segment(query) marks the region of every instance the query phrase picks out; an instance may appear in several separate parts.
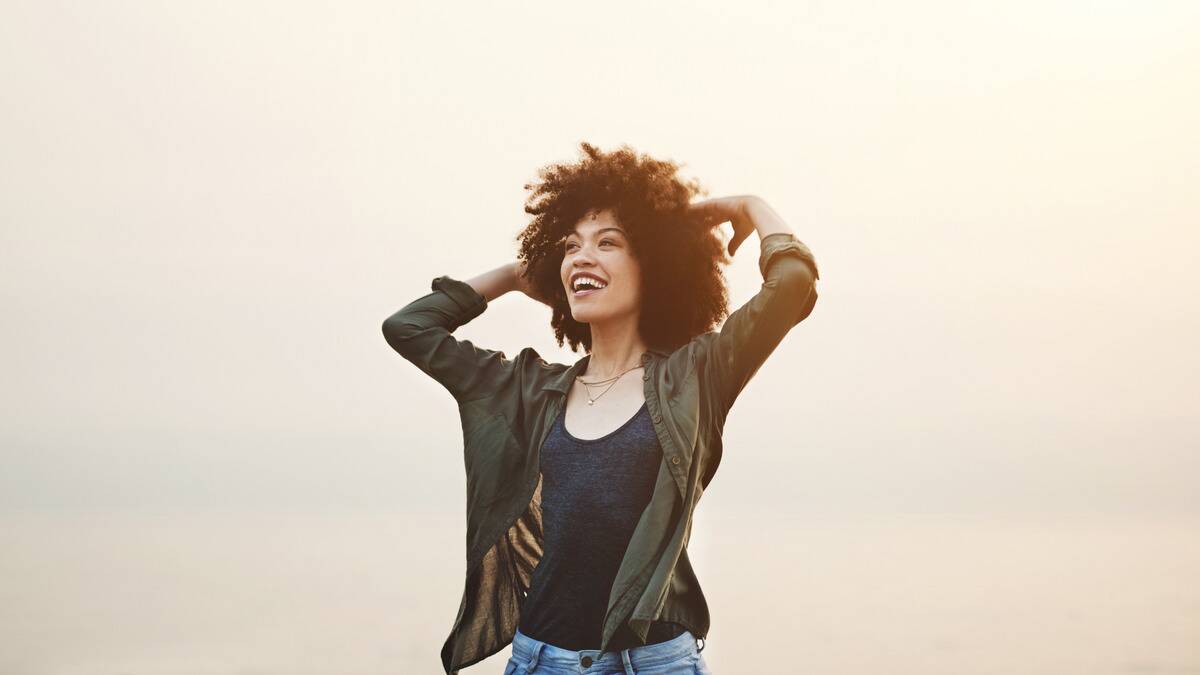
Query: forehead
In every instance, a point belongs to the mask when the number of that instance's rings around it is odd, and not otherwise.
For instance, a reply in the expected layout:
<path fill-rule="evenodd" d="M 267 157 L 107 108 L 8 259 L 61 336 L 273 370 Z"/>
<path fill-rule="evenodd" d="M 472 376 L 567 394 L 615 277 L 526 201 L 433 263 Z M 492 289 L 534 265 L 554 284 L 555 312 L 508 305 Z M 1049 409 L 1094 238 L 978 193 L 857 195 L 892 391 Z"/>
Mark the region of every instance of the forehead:
<path fill-rule="evenodd" d="M 576 224 L 573 232 L 569 232 L 566 236 L 576 235 L 581 236 L 597 236 L 606 232 L 625 233 L 609 210 L 590 212 L 580 219 Z"/>

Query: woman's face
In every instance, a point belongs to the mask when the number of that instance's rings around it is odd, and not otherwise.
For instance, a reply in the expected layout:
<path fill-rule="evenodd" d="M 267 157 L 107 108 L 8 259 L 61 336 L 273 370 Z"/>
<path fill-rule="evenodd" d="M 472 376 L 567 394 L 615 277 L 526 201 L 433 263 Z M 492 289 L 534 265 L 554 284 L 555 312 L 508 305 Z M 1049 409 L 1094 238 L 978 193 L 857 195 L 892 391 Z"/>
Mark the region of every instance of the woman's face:
<path fill-rule="evenodd" d="M 562 245 L 564 254 L 560 270 L 561 279 L 567 295 L 573 318 L 580 323 L 594 323 L 628 316 L 636 320 L 640 309 L 640 295 L 641 281 L 640 266 L 634 255 L 628 238 L 609 210 L 587 213 L 576 225 L 575 230 L 565 238 Z M 580 273 L 598 280 L 600 284 L 578 286 L 577 281 Z"/>

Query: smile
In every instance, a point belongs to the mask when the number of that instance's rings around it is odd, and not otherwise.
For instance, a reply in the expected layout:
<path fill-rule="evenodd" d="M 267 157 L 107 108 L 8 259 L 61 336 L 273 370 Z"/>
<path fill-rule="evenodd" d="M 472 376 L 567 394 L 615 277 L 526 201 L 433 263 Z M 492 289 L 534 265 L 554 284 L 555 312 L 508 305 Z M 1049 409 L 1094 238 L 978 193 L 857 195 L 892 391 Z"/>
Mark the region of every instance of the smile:
<path fill-rule="evenodd" d="M 604 289 L 608 286 L 608 282 L 589 272 L 576 272 L 571 276 L 572 296 L 579 298 L 585 297 Z"/>
<path fill-rule="evenodd" d="M 605 290 L 601 288 L 596 288 L 584 287 L 579 290 L 573 291 L 573 296 L 578 298 L 581 297 L 585 297 Z"/>

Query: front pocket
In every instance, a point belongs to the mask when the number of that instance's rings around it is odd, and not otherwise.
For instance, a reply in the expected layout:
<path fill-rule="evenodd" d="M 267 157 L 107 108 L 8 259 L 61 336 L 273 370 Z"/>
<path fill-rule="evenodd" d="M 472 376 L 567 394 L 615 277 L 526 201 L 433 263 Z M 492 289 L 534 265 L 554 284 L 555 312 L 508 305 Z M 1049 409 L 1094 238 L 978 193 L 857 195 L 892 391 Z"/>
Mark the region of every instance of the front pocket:
<path fill-rule="evenodd" d="M 505 669 L 502 675 L 513 675 L 516 673 L 519 666 L 522 665 L 518 660 L 516 656 L 511 656 L 506 665 Z"/>

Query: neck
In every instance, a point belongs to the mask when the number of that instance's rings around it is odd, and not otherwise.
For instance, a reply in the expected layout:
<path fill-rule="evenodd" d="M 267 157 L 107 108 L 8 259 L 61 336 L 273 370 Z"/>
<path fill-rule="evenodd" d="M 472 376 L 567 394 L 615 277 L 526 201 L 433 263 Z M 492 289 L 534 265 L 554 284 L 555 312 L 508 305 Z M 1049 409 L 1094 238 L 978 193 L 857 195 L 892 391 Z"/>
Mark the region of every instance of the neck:
<path fill-rule="evenodd" d="M 590 379 L 602 379 L 616 376 L 640 364 L 643 353 L 647 351 L 647 347 L 638 334 L 636 321 L 624 321 L 618 326 L 592 323 L 591 327 L 592 335 L 592 342 L 585 376 Z"/>

